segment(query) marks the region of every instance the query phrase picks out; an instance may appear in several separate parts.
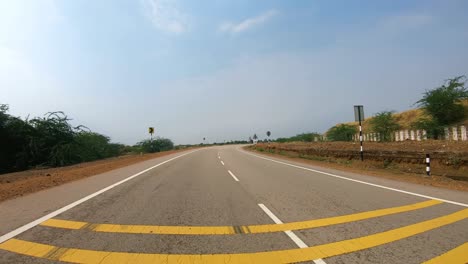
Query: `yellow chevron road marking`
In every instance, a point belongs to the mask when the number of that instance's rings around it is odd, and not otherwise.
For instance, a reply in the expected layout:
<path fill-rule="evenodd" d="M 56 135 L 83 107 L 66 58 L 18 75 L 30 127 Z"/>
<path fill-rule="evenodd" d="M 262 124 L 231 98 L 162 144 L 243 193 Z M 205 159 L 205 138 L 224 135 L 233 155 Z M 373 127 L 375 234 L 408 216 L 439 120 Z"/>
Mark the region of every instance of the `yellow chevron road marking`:
<path fill-rule="evenodd" d="M 442 203 L 441 201 L 433 200 L 426 201 L 414 204 L 359 213 L 341 216 L 305 221 L 280 224 L 253 225 L 247 226 L 162 226 L 140 225 L 97 224 L 93 224 L 85 222 L 74 221 L 55 219 L 50 219 L 40 224 L 42 226 L 69 229 L 86 229 L 98 232 L 126 233 L 143 234 L 167 234 L 190 235 L 228 235 L 244 233 L 257 233 L 280 232 L 290 230 L 308 229 L 351 222 L 373 218 L 415 210 L 437 205 Z"/>
<path fill-rule="evenodd" d="M 67 248 L 63 248 L 15 239 L 12 239 L 0 244 L 0 249 L 16 253 L 45 259 L 76 263 L 99 263 L 103 264 L 110 263 L 214 263 L 287 263 L 308 261 L 314 259 L 325 258 L 362 250 L 378 246 L 399 240 L 459 221 L 468 218 L 468 208 L 460 211 L 444 216 L 407 226 L 371 235 L 327 244 L 305 248 L 253 253 L 217 254 L 208 254 L 204 255 L 192 254 L 161 254 L 139 253 L 112 252 Z"/>
<path fill-rule="evenodd" d="M 455 264 L 464 264 L 468 263 L 468 243 L 465 243 L 460 246 L 441 255 L 426 262 L 423 263 L 426 264 L 448 264 L 446 263 Z"/>

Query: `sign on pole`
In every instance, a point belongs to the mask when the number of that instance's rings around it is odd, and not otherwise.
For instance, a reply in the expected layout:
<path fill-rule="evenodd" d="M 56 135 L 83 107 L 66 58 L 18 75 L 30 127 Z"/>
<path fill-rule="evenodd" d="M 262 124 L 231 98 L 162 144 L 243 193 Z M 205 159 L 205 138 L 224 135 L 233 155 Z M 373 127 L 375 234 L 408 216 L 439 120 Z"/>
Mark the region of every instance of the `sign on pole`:
<path fill-rule="evenodd" d="M 354 107 L 355 121 L 359 122 L 359 130 L 360 148 L 360 154 L 361 160 L 362 162 L 364 158 L 363 151 L 363 145 L 362 126 L 362 121 L 364 121 L 364 113 L 363 106 L 361 105 L 355 105 Z"/>
<path fill-rule="evenodd" d="M 154 134 L 154 127 L 149 127 L 149 129 L 148 130 L 151 135 Z"/>
<path fill-rule="evenodd" d="M 364 113 L 363 106 L 361 105 L 355 105 L 354 107 L 355 121 L 358 122 L 364 121 Z"/>

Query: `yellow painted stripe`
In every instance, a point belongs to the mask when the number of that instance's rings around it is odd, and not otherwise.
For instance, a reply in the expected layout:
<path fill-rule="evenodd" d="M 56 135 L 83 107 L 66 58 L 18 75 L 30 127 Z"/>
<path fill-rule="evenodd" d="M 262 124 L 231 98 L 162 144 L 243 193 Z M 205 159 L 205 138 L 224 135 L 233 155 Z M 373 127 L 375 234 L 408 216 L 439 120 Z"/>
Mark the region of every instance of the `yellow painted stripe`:
<path fill-rule="evenodd" d="M 190 235 L 224 235 L 244 233 L 257 233 L 280 232 L 290 230 L 308 229 L 351 222 L 399 213 L 420 209 L 443 203 L 441 201 L 433 200 L 429 200 L 420 203 L 359 213 L 348 215 L 306 221 L 277 224 L 255 225 L 233 227 L 235 226 L 163 226 L 141 225 L 96 224 L 74 221 L 55 219 L 50 219 L 40 224 L 43 226 L 58 228 L 73 229 L 87 229 L 99 232 L 126 233 L 143 234 L 167 234 Z"/>
<path fill-rule="evenodd" d="M 44 222 L 40 224 L 40 225 L 52 227 L 68 229 L 80 229 L 88 225 L 88 223 L 86 222 L 73 221 L 69 221 L 57 219 L 49 219 Z"/>
<path fill-rule="evenodd" d="M 208 254 L 204 255 L 186 254 L 161 254 L 139 253 L 112 252 L 67 248 L 59 248 L 52 246 L 31 242 L 16 239 L 12 239 L 0 244 L 0 249 L 6 250 L 11 252 L 45 259 L 76 263 L 99 263 L 103 264 L 134 263 L 241 263 L 287 263 L 308 261 L 314 259 L 325 258 L 349 253 L 382 245 L 412 236 L 468 218 L 468 208 L 460 211 L 444 216 L 407 226 L 367 236 L 322 245 L 305 248 L 264 252 L 250 253 L 220 254 Z"/>
<path fill-rule="evenodd" d="M 423 263 L 425 264 L 448 264 L 446 263 L 455 264 L 464 264 L 468 263 L 468 243 L 465 243 L 460 246 L 437 257 L 430 260 L 426 262 Z"/>

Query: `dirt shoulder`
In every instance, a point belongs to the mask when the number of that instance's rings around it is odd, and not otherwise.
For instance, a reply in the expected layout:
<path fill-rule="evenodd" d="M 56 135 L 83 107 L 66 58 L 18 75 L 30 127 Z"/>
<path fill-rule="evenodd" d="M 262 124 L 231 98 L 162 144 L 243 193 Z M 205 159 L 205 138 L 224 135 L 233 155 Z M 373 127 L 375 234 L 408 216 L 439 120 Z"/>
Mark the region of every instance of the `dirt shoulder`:
<path fill-rule="evenodd" d="M 141 155 L 135 154 L 95 161 L 82 163 L 70 166 L 53 168 L 37 169 L 5 174 L 0 175 L 0 201 L 2 201 L 27 194 L 81 179 L 138 163 L 144 161 L 156 158 L 187 150 L 187 149 L 175 150 Z"/>
<path fill-rule="evenodd" d="M 408 163 L 394 164 L 391 166 L 386 166 L 380 161 L 369 160 L 362 162 L 359 160 L 355 160 L 344 158 L 310 156 L 304 155 L 299 152 L 291 150 L 291 146 L 288 145 L 289 151 L 281 150 L 274 150 L 266 148 L 267 144 L 259 144 L 257 147 L 253 146 L 248 146 L 244 147 L 245 150 L 269 156 L 316 166 L 335 169 L 378 177 L 430 186 L 462 191 L 468 191 L 468 181 L 455 180 L 443 175 L 434 175 L 426 178 L 423 172 L 425 168 L 423 164 L 414 164 Z M 300 143 L 303 148 L 305 144 Z M 324 148 L 327 146 L 320 146 Z M 465 174 L 464 170 L 462 173 Z"/>

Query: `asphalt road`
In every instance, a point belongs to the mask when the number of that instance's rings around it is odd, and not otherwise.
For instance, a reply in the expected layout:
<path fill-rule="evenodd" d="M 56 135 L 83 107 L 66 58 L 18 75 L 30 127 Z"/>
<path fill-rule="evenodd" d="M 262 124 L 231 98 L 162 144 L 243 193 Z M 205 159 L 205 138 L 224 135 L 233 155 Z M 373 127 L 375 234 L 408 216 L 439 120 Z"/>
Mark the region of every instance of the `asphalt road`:
<path fill-rule="evenodd" d="M 452 191 L 359 175 L 280 160 L 245 152 L 238 146 L 222 146 L 175 154 L 92 177 L 6 202 L 0 203 L 0 263 L 59 263 L 64 262 L 87 263 L 288 263 L 295 262 L 318 263 L 421 263 L 429 260 L 435 263 L 468 263 L 468 193 Z"/>

